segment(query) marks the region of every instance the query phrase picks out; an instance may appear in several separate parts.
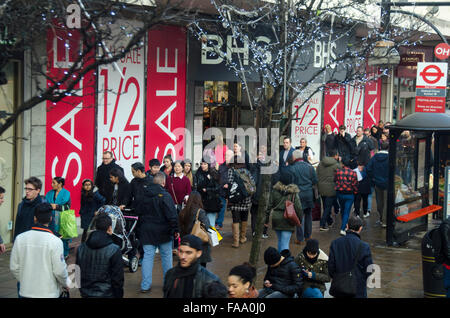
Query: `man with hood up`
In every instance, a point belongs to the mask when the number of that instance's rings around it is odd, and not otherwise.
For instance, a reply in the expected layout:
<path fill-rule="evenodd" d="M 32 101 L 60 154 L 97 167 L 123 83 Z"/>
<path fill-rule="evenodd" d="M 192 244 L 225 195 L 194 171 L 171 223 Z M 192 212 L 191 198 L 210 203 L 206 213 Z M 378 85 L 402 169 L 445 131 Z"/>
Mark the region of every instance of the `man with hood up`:
<path fill-rule="evenodd" d="M 329 156 L 323 158 L 319 164 L 317 168 L 318 186 L 319 194 L 321 195 L 323 204 L 324 210 L 322 217 L 320 221 L 320 231 L 327 231 L 328 229 L 327 225 L 330 226 L 333 222 L 331 215 L 331 209 L 336 199 L 336 194 L 335 187 L 334 176 L 337 170 L 342 166 L 339 160 L 339 156 L 334 148 L 329 151 Z"/>
<path fill-rule="evenodd" d="M 296 295 L 300 297 L 302 293 L 303 285 L 301 273 L 299 266 L 295 263 L 294 259 L 291 255 L 289 250 L 284 250 L 279 253 L 278 250 L 273 247 L 266 248 L 264 255 L 264 261 L 268 266 L 266 274 L 264 278 L 264 288 L 259 291 L 259 298 L 292 298 Z"/>
<path fill-rule="evenodd" d="M 380 218 L 378 222 L 382 227 L 386 228 L 386 216 L 387 194 L 388 183 L 389 173 L 389 156 L 388 151 L 389 147 L 389 143 L 385 142 L 381 144 L 380 151 L 372 157 L 367 166 L 367 173 L 370 181 L 375 187 L 375 191 L 377 204 L 377 208 Z"/>
<path fill-rule="evenodd" d="M 164 278 L 168 270 L 172 268 L 173 258 L 172 250 L 173 240 L 179 238 L 179 232 L 178 217 L 173 199 L 165 189 L 166 175 L 162 172 L 157 172 L 153 179 L 153 184 L 149 184 L 145 190 L 143 199 L 139 201 L 135 211 L 140 216 L 140 225 L 138 235 L 144 251 L 144 258 L 142 262 L 142 273 L 141 292 L 145 293 L 150 291 L 152 283 L 152 274 L 154 258 L 157 247 L 160 252 L 163 271 Z"/>

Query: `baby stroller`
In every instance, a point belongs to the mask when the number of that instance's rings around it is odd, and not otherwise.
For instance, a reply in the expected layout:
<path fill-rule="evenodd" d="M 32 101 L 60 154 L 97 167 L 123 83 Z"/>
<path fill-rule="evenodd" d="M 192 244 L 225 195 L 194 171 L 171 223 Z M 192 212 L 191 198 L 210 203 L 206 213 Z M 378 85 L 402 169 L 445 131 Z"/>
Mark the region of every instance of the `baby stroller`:
<path fill-rule="evenodd" d="M 139 266 L 139 260 L 137 256 L 137 248 L 139 243 L 135 233 L 136 226 L 138 221 L 138 217 L 131 215 L 124 215 L 119 207 L 111 205 L 104 205 L 98 210 L 96 214 L 105 213 L 112 219 L 112 227 L 113 231 L 112 238 L 114 243 L 120 247 L 125 265 L 129 267 L 130 272 L 136 272 Z M 88 235 L 95 230 L 95 216 L 88 229 Z M 131 213 L 131 210 L 125 208 L 124 212 Z"/>

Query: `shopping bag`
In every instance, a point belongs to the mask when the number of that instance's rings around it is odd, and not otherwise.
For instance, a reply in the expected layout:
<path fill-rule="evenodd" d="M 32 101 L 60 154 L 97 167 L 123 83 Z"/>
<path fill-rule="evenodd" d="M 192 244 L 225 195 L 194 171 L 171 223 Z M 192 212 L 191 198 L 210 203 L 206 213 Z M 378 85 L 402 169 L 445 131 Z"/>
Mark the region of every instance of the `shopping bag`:
<path fill-rule="evenodd" d="M 210 239 L 210 243 L 212 247 L 219 245 L 219 241 L 218 236 L 216 231 L 215 231 L 211 228 L 209 228 L 208 231 L 208 235 Z"/>
<path fill-rule="evenodd" d="M 67 239 L 74 238 L 78 236 L 75 212 L 74 210 L 65 210 L 60 212 L 60 225 L 59 232 L 63 239 Z"/>

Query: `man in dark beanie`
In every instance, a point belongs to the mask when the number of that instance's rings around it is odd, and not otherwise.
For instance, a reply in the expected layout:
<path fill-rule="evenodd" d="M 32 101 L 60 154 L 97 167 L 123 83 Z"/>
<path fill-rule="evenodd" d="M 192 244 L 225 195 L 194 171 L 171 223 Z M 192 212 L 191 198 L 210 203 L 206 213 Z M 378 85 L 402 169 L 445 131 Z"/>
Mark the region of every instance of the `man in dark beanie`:
<path fill-rule="evenodd" d="M 290 255 L 290 251 L 286 249 L 279 253 L 278 250 L 273 247 L 269 247 L 264 254 L 264 260 L 268 267 L 264 280 L 264 288 L 259 291 L 259 298 L 292 298 L 296 295 L 301 296 L 303 285 L 299 266 L 294 262 L 294 258 Z"/>
<path fill-rule="evenodd" d="M 164 294 L 164 298 L 201 298 L 207 292 L 205 289 L 209 283 L 216 281 L 222 284 L 219 278 L 201 265 L 198 261 L 202 253 L 202 242 L 200 238 L 190 234 L 183 237 L 180 243 L 178 255 L 179 261 L 178 265 L 168 271 L 165 276 L 163 290 Z"/>
<path fill-rule="evenodd" d="M 328 263 L 327 265 L 328 258 L 324 252 L 319 249 L 319 241 L 315 239 L 312 239 L 307 241 L 306 245 L 302 252 L 299 253 L 294 261 L 298 264 L 302 271 L 303 279 L 303 293 L 302 298 L 322 298 L 326 290 L 325 283 L 329 282 L 330 278 L 328 272 Z"/>

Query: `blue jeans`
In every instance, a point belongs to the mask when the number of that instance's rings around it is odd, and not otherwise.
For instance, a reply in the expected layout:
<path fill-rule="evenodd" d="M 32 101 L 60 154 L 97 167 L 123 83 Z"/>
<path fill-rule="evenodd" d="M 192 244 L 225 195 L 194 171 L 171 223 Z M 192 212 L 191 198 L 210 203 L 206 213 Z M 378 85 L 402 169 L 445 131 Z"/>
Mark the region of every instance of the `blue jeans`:
<path fill-rule="evenodd" d="M 210 226 L 214 227 L 215 225 L 215 221 L 217 213 L 215 212 L 213 213 L 206 213 L 206 215 L 209 221 Z"/>
<path fill-rule="evenodd" d="M 298 241 L 302 242 L 305 240 L 303 239 L 308 239 L 311 237 L 312 231 L 312 209 L 310 208 L 307 208 L 303 209 L 303 217 L 301 221 L 302 222 L 301 226 L 297 227 L 296 228 L 296 236 Z"/>
<path fill-rule="evenodd" d="M 322 196 L 323 206 L 323 212 L 324 210 L 322 217 L 320 221 L 320 227 L 325 228 L 327 224 L 329 224 L 328 225 L 332 223 L 331 215 L 331 211 L 334 201 L 335 203 L 336 196 L 330 197 L 328 197 Z"/>
<path fill-rule="evenodd" d="M 372 205 L 372 193 L 374 192 L 374 188 L 372 186 L 371 188 L 371 192 L 368 196 L 368 211 L 371 211 Z"/>
<path fill-rule="evenodd" d="M 345 194 L 338 192 L 337 191 L 337 196 L 341 210 L 341 216 L 342 220 L 341 231 L 345 231 L 346 227 L 349 217 L 351 209 L 354 199 L 354 195 L 352 194 Z"/>
<path fill-rule="evenodd" d="M 161 258 L 163 273 L 163 280 L 167 271 L 172 268 L 173 264 L 172 244 L 173 244 L 172 240 L 158 245 L 143 245 L 144 253 L 144 258 L 142 262 L 142 276 L 141 289 L 146 290 L 150 289 L 152 284 L 152 273 L 156 248 L 159 248 Z"/>
<path fill-rule="evenodd" d="M 292 233 L 291 231 L 285 231 L 277 230 L 275 231 L 278 239 L 278 251 L 280 252 L 286 249 L 289 249 L 289 244 Z"/>
<path fill-rule="evenodd" d="M 226 207 L 226 199 L 222 197 L 220 197 L 221 203 L 222 203 L 222 207 L 216 219 L 215 224 L 219 226 L 219 227 L 223 227 L 223 224 Z M 213 226 L 213 224 L 210 225 Z"/>
<path fill-rule="evenodd" d="M 323 298 L 323 294 L 322 293 L 318 288 L 314 288 L 308 287 L 303 291 L 302 298 Z"/>
<path fill-rule="evenodd" d="M 446 298 L 450 298 L 450 270 L 444 267 L 444 287 L 446 290 Z"/>

